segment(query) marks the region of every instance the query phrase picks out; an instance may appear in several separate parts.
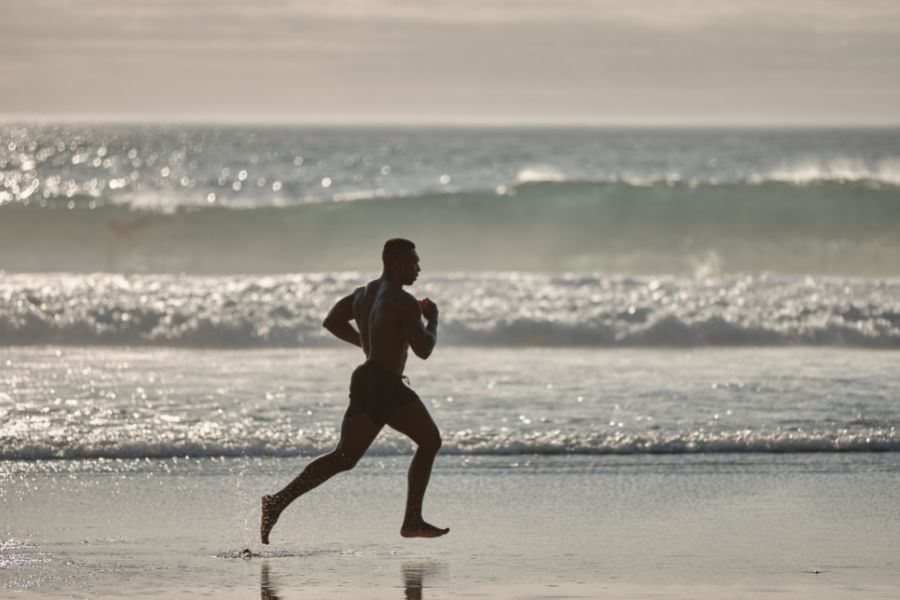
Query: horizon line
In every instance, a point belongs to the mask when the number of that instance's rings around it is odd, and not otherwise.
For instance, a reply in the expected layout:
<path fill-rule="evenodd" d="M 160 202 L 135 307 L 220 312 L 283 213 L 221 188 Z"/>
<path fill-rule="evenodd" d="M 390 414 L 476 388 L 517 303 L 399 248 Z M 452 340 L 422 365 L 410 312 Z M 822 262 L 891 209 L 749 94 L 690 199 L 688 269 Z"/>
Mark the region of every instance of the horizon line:
<path fill-rule="evenodd" d="M 466 118 L 438 117 L 387 118 L 350 115 L 343 117 L 328 115 L 298 117 L 290 115 L 258 116 L 216 114 L 212 115 L 182 114 L 169 116 L 151 113 L 145 114 L 123 114 L 110 117 L 92 113 L 54 114 L 0 113 L 0 124 L 55 124 L 192 125 L 229 126 L 255 125 L 260 126 L 336 127 L 430 127 L 439 128 L 462 127 L 497 128 L 594 128 L 726 129 L 855 129 L 900 128 L 900 121 L 803 121 L 781 120 L 686 120 L 640 119 L 597 120 L 589 119 L 534 119 L 470 117 Z"/>

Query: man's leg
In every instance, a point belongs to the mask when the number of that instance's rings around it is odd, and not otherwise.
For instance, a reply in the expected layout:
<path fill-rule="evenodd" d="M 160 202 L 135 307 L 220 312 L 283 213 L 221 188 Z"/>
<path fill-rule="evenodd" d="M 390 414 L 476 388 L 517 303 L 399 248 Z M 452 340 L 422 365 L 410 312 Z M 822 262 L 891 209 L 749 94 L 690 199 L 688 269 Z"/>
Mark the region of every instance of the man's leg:
<path fill-rule="evenodd" d="M 297 498 L 316 487 L 337 473 L 351 469 L 366 451 L 382 428 L 364 414 L 357 413 L 352 415 L 346 414 L 342 422 L 341 437 L 336 449 L 315 459 L 291 482 L 276 494 L 262 497 L 261 540 L 263 544 L 268 544 L 269 533 L 283 510 Z"/>
<path fill-rule="evenodd" d="M 450 529 L 442 529 L 429 524 L 422 517 L 423 498 L 429 481 L 433 463 L 441 445 L 440 434 L 430 415 L 420 399 L 416 397 L 414 401 L 403 406 L 388 422 L 389 426 L 411 438 L 417 447 L 408 472 L 408 490 L 406 510 L 401 532 L 403 537 L 436 537 L 446 534 Z"/>

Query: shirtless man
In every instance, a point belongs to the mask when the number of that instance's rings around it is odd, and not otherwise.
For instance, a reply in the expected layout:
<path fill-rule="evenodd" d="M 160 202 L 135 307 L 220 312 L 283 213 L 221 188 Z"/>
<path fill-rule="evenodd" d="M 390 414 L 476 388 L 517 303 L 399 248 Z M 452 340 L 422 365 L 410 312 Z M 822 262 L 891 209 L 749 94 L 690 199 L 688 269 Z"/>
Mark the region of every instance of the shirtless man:
<path fill-rule="evenodd" d="M 417 280 L 420 267 L 414 244 L 406 239 L 391 239 L 385 243 L 382 255 L 384 269 L 380 278 L 372 281 L 337 302 L 322 324 L 339 339 L 361 347 L 368 359 L 353 372 L 350 385 L 350 403 L 342 422 L 340 440 L 334 450 L 313 460 L 296 478 L 277 494 L 262 496 L 261 542 L 269 544 L 269 534 L 283 510 L 297 498 L 338 473 L 353 468 L 386 424 L 409 437 L 417 446 L 409 469 L 406 510 L 400 533 L 405 537 L 437 537 L 446 534 L 450 529 L 434 527 L 422 518 L 422 506 L 434 459 L 441 445 L 440 434 L 425 406 L 415 392 L 404 383 L 403 373 L 409 348 L 423 360 L 429 357 L 436 343 L 438 312 L 436 304 L 427 299 L 420 302 L 402 288 Z M 358 331 L 350 324 L 351 319 L 357 321 Z M 427 324 L 422 323 L 423 313 Z"/>

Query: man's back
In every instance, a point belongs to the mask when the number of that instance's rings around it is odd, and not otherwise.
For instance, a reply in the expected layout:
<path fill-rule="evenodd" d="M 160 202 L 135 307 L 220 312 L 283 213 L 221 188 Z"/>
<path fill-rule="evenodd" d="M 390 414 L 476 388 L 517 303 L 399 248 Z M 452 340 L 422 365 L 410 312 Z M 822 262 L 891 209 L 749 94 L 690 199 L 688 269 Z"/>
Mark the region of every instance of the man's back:
<path fill-rule="evenodd" d="M 360 341 L 365 354 L 368 359 L 370 346 L 369 329 L 369 322 L 372 309 L 381 283 L 381 278 L 369 282 L 365 285 L 354 290 L 352 307 L 353 317 L 357 325 L 359 332 Z"/>
<path fill-rule="evenodd" d="M 399 375 L 403 373 L 408 353 L 409 346 L 402 333 L 402 325 L 403 311 L 411 301 L 415 304 L 415 299 L 401 288 L 381 279 L 377 279 L 356 290 L 353 306 L 354 317 L 359 328 L 361 341 L 368 360 L 374 362 Z"/>

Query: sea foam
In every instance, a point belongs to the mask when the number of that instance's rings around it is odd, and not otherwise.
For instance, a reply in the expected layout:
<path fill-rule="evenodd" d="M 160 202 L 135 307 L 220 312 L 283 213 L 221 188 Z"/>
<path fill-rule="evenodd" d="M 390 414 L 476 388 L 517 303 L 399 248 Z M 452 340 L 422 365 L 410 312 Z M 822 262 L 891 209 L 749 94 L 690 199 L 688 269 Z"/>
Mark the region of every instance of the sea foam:
<path fill-rule="evenodd" d="M 488 273 L 423 276 L 412 292 L 433 298 L 442 309 L 441 339 L 444 344 L 492 346 L 545 346 L 652 347 L 782 345 L 845 346 L 900 348 L 900 281 L 802 277 L 768 274 L 695 278 L 619 276 L 596 274 L 549 275 L 518 273 Z M 192 347 L 317 347 L 334 343 L 320 324 L 334 302 L 368 280 L 362 273 L 206 277 L 154 275 L 9 274 L 0 281 L 0 345 L 68 344 L 141 345 Z"/>
<path fill-rule="evenodd" d="M 441 451 L 442 455 L 606 455 L 639 454 L 855 452 L 900 451 L 900 432 L 893 428 L 883 429 L 871 428 L 854 431 L 763 432 L 745 431 L 618 434 L 564 432 L 515 432 L 492 430 L 473 431 L 468 430 L 446 432 Z M 204 439 L 186 432 L 175 434 L 183 440 L 171 440 L 172 433 L 161 429 L 158 440 L 107 438 L 96 435 L 95 439 L 39 440 L 7 440 L 0 450 L 0 460 L 15 460 L 144 459 L 222 457 L 282 457 L 315 456 L 333 449 L 339 439 L 336 431 L 311 439 L 300 436 L 268 439 L 263 437 Z M 368 452 L 370 456 L 409 455 L 411 446 L 404 440 L 390 437 L 375 442 Z"/>

